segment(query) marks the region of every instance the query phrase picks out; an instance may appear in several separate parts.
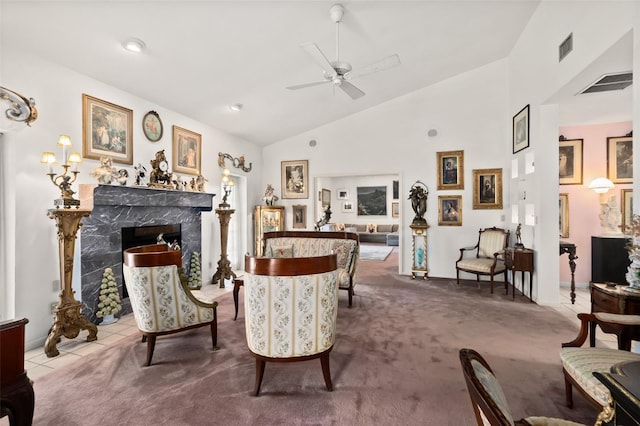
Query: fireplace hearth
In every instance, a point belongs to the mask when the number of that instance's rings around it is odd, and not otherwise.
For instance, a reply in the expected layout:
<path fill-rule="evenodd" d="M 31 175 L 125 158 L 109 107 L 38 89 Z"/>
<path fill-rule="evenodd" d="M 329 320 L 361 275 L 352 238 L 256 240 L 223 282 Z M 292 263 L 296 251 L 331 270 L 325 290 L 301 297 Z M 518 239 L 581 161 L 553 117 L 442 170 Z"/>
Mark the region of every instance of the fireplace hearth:
<path fill-rule="evenodd" d="M 138 228 L 152 226 L 165 227 L 171 225 L 178 225 L 184 265 L 188 265 L 192 252 L 201 252 L 201 211 L 213 211 L 213 193 L 175 191 L 142 187 L 132 187 L 105 185 L 81 185 L 80 192 L 82 202 L 93 208 L 91 215 L 85 219 L 81 228 L 80 239 L 81 288 L 83 315 L 90 321 L 98 323 L 95 313 L 99 299 L 100 286 L 104 269 L 108 267 L 112 268 L 117 281 L 120 294 L 123 295 L 122 261 L 123 239 L 123 228 Z M 129 298 L 123 298 L 123 314 L 131 312 Z M 174 239 L 171 235 L 164 239 L 170 244 Z M 155 243 L 156 234 L 149 243 Z"/>

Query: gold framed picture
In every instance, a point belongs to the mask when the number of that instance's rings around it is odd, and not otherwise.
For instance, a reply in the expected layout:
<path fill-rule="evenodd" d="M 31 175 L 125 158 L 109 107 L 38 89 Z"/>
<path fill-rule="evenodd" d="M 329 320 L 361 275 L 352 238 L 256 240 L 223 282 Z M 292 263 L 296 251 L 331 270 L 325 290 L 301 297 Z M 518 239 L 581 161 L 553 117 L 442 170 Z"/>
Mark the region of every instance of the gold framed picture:
<path fill-rule="evenodd" d="M 133 164 L 133 110 L 108 102 L 83 93 L 83 158 L 99 160 L 103 157 L 109 157 L 113 162 L 125 164 Z"/>
<path fill-rule="evenodd" d="M 454 195 L 452 196 L 438 196 L 438 226 L 462 226 L 462 195 Z"/>
<path fill-rule="evenodd" d="M 327 207 L 331 205 L 331 190 L 325 189 L 323 188 L 321 191 L 321 204 L 324 211 Z"/>
<path fill-rule="evenodd" d="M 576 184 L 583 184 L 583 139 L 574 139 L 572 140 L 563 140 L 559 141 L 559 185 Z"/>
<path fill-rule="evenodd" d="M 608 179 L 615 183 L 633 183 L 633 143 L 631 134 L 621 137 L 607 137 L 607 171 Z"/>
<path fill-rule="evenodd" d="M 173 159 L 172 164 L 173 168 L 173 172 L 177 172 L 195 175 L 199 175 L 201 168 L 201 157 L 202 139 L 201 135 L 175 125 L 173 127 Z"/>
<path fill-rule="evenodd" d="M 399 202 L 393 202 L 391 203 L 391 207 L 392 217 L 394 218 L 398 218 L 399 216 Z"/>
<path fill-rule="evenodd" d="M 307 199 L 309 183 L 308 179 L 308 160 L 301 160 L 297 161 L 281 161 L 281 177 L 282 199 Z"/>
<path fill-rule="evenodd" d="M 300 228 L 306 228 L 306 216 L 307 216 L 306 212 L 307 206 L 305 205 L 292 205 L 293 215 L 293 229 Z"/>
<path fill-rule="evenodd" d="M 569 197 L 568 193 L 559 193 L 559 234 L 560 238 L 569 238 Z"/>
<path fill-rule="evenodd" d="M 502 168 L 495 168 L 493 169 L 473 169 L 474 178 L 473 201 L 473 209 L 503 209 L 502 186 Z"/>
<path fill-rule="evenodd" d="M 437 190 L 456 189 L 464 189 L 464 151 L 460 150 L 456 151 L 437 152 L 438 180 L 437 185 Z"/>
<path fill-rule="evenodd" d="M 625 232 L 627 226 L 632 224 L 633 208 L 633 189 L 621 189 L 621 208 L 622 212 L 621 227 L 622 232 Z"/>

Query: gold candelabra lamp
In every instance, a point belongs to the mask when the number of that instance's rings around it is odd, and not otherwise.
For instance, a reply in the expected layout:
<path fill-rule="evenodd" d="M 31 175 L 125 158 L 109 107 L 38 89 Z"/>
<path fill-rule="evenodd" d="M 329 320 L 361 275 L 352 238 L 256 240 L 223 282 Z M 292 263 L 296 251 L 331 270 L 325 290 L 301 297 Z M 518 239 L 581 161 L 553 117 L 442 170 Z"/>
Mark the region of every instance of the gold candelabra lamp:
<path fill-rule="evenodd" d="M 222 203 L 218 205 L 221 208 L 229 208 L 230 206 L 228 198 L 232 191 L 234 185 L 234 181 L 229 177 L 230 173 L 229 169 L 225 168 L 223 170 L 222 184 L 224 192 Z"/>
<path fill-rule="evenodd" d="M 55 200 L 54 204 L 56 208 L 62 207 L 69 210 L 72 206 L 79 208 L 81 202 L 73 197 L 74 192 L 70 186 L 75 182 L 79 173 L 78 166 L 82 161 L 80 153 L 70 151 L 72 147 L 70 135 L 60 135 L 57 145 L 62 147 L 62 163 L 63 173 L 58 175 L 54 174 L 53 166 L 57 161 L 54 153 L 49 151 L 42 152 L 41 163 L 48 165 L 48 172 L 46 173 L 50 178 L 51 182 L 61 190 L 61 198 Z M 68 169 L 73 168 L 73 170 Z"/>
<path fill-rule="evenodd" d="M 230 171 L 221 163 L 222 170 L 222 185 L 224 193 L 222 201 L 219 205 L 219 208 L 215 210 L 219 218 L 220 224 L 221 248 L 221 254 L 217 270 L 211 280 L 212 285 L 220 281 L 220 288 L 225 288 L 224 280 L 228 279 L 232 280 L 236 278 L 236 274 L 232 270 L 228 257 L 227 248 L 228 233 L 231 216 L 235 211 L 235 209 L 231 209 L 228 198 L 231 194 L 234 184 L 233 180 L 230 177 Z"/>

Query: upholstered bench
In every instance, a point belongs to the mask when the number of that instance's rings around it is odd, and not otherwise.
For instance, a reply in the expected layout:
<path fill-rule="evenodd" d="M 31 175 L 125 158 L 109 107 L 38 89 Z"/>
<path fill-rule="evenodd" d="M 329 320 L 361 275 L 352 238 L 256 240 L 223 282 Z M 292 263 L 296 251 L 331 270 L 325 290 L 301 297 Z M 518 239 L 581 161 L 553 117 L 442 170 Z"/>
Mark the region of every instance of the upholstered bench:
<path fill-rule="evenodd" d="M 386 235 L 386 245 L 389 246 L 399 246 L 399 233 L 397 232 L 392 232 Z"/>
<path fill-rule="evenodd" d="M 359 238 L 357 234 L 346 232 L 284 231 L 264 232 L 264 248 L 263 252 L 265 257 L 308 257 L 325 256 L 331 254 L 337 254 L 339 288 L 348 291 L 349 307 L 352 307 L 355 281 L 354 281 L 359 255 Z"/>

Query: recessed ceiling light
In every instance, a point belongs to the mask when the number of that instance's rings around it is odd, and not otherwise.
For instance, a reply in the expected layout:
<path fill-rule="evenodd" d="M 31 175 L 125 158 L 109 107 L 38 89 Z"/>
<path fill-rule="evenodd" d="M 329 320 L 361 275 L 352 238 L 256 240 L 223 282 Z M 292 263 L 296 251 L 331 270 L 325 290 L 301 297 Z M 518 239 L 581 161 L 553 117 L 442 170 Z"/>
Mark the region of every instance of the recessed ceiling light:
<path fill-rule="evenodd" d="M 146 45 L 145 44 L 142 40 L 135 38 L 129 38 L 122 43 L 123 47 L 130 52 L 139 53 L 144 49 Z"/>
<path fill-rule="evenodd" d="M 229 106 L 229 109 L 235 112 L 239 112 L 243 107 L 243 104 L 237 103 Z"/>

